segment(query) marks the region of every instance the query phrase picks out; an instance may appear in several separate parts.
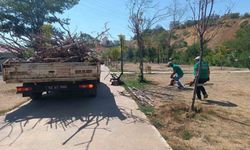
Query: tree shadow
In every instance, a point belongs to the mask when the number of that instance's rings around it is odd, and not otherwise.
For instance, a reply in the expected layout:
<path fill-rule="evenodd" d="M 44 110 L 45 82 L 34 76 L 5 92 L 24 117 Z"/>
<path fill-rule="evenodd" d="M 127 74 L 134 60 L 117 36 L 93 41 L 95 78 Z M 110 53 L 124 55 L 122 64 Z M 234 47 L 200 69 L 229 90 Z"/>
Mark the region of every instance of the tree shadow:
<path fill-rule="evenodd" d="M 114 97 L 109 88 L 109 87 L 102 83 L 100 83 L 98 87 L 98 92 L 97 97 L 93 98 L 85 97 L 77 95 L 77 96 L 70 95 L 69 93 L 65 93 L 50 95 L 46 95 L 38 101 L 31 101 L 17 109 L 12 112 L 8 113 L 5 118 L 5 125 L 0 127 L 0 131 L 6 128 L 10 128 L 8 135 L 0 138 L 0 143 L 13 134 L 13 128 L 18 126 L 20 126 L 20 134 L 8 145 L 10 146 L 18 140 L 23 132 L 25 132 L 24 128 L 29 125 L 29 128 L 34 129 L 38 126 L 45 126 L 52 129 L 57 130 L 58 128 L 62 129 L 66 131 L 68 127 L 76 126 L 75 124 L 77 123 L 77 130 L 62 143 L 63 146 L 68 143 L 72 139 L 80 132 L 90 126 L 93 130 L 92 135 L 89 141 L 84 143 L 87 144 L 86 149 L 88 149 L 97 129 L 101 129 L 110 132 L 112 132 L 106 128 L 99 127 L 100 123 L 103 122 L 108 125 L 110 120 L 114 118 L 118 118 L 122 121 L 126 119 L 131 118 L 137 121 L 143 121 L 128 113 L 125 112 L 124 108 L 119 108 L 116 104 Z"/>
<path fill-rule="evenodd" d="M 209 105 L 216 105 L 226 107 L 237 107 L 238 105 L 228 101 L 220 100 L 207 100 L 203 102 L 206 102 L 202 104 Z"/>

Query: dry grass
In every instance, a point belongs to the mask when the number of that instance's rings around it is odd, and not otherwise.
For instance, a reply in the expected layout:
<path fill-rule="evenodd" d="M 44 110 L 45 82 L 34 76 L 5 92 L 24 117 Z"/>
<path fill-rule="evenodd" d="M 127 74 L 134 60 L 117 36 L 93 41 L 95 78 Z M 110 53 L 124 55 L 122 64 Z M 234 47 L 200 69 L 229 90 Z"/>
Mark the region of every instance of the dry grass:
<path fill-rule="evenodd" d="M 148 63 L 144 63 L 144 66 L 150 66 L 153 73 L 158 73 L 156 72 L 165 73 L 169 72 L 168 73 L 172 71 L 172 69 L 167 67 L 166 64 L 160 64 Z M 221 67 L 213 67 L 211 68 L 213 72 L 213 73 L 217 73 L 221 74 L 222 72 L 237 71 L 248 71 L 248 69 L 240 68 L 223 67 L 221 71 Z M 127 61 L 124 65 L 124 71 L 127 72 L 134 72 L 139 73 L 139 63 L 127 63 Z M 192 66 L 185 65 L 181 65 L 184 70 L 185 73 L 187 74 L 191 74 L 193 73 Z M 113 71 L 119 71 L 119 68 L 120 64 L 116 65 L 118 66 L 117 69 L 115 67 Z"/>
<path fill-rule="evenodd" d="M 245 70 L 246 69 L 226 68 L 222 71 L 216 67 L 212 67 L 211 80 L 212 85 L 205 86 L 210 97 L 206 100 L 196 102 L 196 106 L 202 111 L 193 115 L 189 115 L 189 111 L 192 95 L 192 89 L 186 90 L 180 90 L 175 87 L 171 87 L 167 86 L 170 80 L 169 78 L 169 74 L 146 74 L 145 76 L 147 80 L 154 83 L 143 87 L 144 90 L 151 91 L 152 96 L 155 100 L 155 107 L 153 115 L 149 115 L 151 121 L 159 130 L 168 143 L 175 149 L 185 150 L 188 149 L 192 150 L 209 149 L 216 149 L 220 150 L 227 149 L 246 149 L 250 147 L 250 103 L 249 99 L 250 95 L 250 73 L 243 73 L 235 72 L 229 73 L 229 71 Z M 183 66 L 185 71 L 188 72 L 181 81 L 185 83 L 193 79 L 191 66 Z M 167 71 L 162 64 L 158 66 L 154 64 L 155 68 Z M 128 64 L 129 68 L 137 68 L 132 64 Z"/>

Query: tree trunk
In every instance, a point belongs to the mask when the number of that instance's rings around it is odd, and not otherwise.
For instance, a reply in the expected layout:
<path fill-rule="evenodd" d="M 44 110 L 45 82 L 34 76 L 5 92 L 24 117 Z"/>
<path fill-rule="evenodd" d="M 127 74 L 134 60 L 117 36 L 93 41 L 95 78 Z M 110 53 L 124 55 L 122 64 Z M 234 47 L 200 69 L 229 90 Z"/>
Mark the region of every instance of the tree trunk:
<path fill-rule="evenodd" d="M 200 58 L 199 62 L 198 71 L 196 73 L 195 81 L 195 85 L 193 93 L 192 103 L 191 107 L 192 111 L 195 111 L 195 106 L 194 108 L 196 97 L 196 93 L 199 77 L 200 79 L 200 72 L 202 65 L 203 56 L 204 50 L 204 41 L 203 37 L 204 39 L 203 35 L 200 35 Z"/>
<path fill-rule="evenodd" d="M 158 65 L 160 62 L 160 49 L 158 47 L 158 52 L 157 61 Z"/>
<path fill-rule="evenodd" d="M 220 67 L 221 65 L 221 70 L 223 70 L 223 64 L 221 59 Z"/>
<path fill-rule="evenodd" d="M 144 71 L 143 67 L 144 68 L 143 62 L 143 58 L 144 46 L 143 41 L 141 36 L 141 34 L 139 38 L 140 44 L 139 43 L 140 53 L 140 82 L 144 82 L 144 74 L 143 69 Z"/>
<path fill-rule="evenodd" d="M 122 42 L 124 42 L 121 38 L 120 42 L 121 52 L 121 59 L 120 57 L 121 61 L 121 73 L 122 75 L 124 70 L 123 69 L 124 64 L 123 55 L 124 43 Z"/>
<path fill-rule="evenodd" d="M 141 33 L 140 32 L 138 27 L 137 29 L 137 33 L 136 31 L 137 37 L 137 39 L 139 50 L 140 59 L 139 57 L 140 61 L 140 67 L 139 65 L 140 73 L 139 78 L 140 82 L 144 82 L 144 78 L 143 67 L 143 57 L 144 45 Z"/>

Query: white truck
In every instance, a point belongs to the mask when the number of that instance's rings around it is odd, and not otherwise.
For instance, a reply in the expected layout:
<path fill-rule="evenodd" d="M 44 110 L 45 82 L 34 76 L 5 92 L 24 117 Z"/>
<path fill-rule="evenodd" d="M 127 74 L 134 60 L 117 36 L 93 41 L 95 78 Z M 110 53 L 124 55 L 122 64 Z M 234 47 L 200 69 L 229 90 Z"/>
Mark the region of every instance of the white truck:
<path fill-rule="evenodd" d="M 2 67 L 3 71 L 3 80 L 7 83 L 23 83 L 23 86 L 17 87 L 17 93 L 21 93 L 25 97 L 30 97 L 35 100 L 42 96 L 42 92 L 65 91 L 73 91 L 85 93 L 87 95 L 92 96 L 96 96 L 97 92 L 97 86 L 100 81 L 100 75 L 101 71 L 99 62 L 92 63 L 82 62 L 58 62 L 42 63 L 24 62 L 12 61 L 8 60 L 3 63 Z"/>

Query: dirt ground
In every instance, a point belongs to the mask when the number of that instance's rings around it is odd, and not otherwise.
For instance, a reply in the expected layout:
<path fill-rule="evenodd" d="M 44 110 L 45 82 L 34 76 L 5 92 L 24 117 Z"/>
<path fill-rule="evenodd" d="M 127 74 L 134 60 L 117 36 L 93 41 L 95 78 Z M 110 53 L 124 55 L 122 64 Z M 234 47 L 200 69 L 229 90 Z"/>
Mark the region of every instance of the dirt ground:
<path fill-rule="evenodd" d="M 247 69 L 229 68 L 224 68 L 220 71 L 220 67 L 211 67 L 211 78 L 206 87 L 209 97 L 204 100 L 196 102 L 196 106 L 200 112 L 192 115 L 188 112 L 191 104 L 192 94 L 192 87 L 188 87 L 184 90 L 179 90 L 176 86 L 172 87 L 168 86 L 170 80 L 169 73 L 150 74 L 146 74 L 145 77 L 151 83 L 141 88 L 155 100 L 155 110 L 153 114 L 148 116 L 153 124 L 155 125 L 172 148 L 178 150 L 194 149 L 201 150 L 199 149 L 236 150 L 244 150 L 250 148 L 250 81 L 250 72 L 247 72 Z M 183 66 L 185 74 L 181 82 L 186 83 L 192 80 L 192 66 Z M 165 65 L 151 64 L 152 70 L 155 71 L 171 71 L 171 69 L 166 69 Z M 132 64 L 128 64 L 124 67 L 126 71 L 137 71 L 138 65 Z"/>
<path fill-rule="evenodd" d="M 0 115 L 1 115 L 10 110 L 14 108 L 27 101 L 29 99 L 27 98 L 23 98 L 22 95 L 17 95 L 16 92 L 16 86 L 18 86 L 18 84 L 6 84 L 2 79 L 0 75 Z"/>

